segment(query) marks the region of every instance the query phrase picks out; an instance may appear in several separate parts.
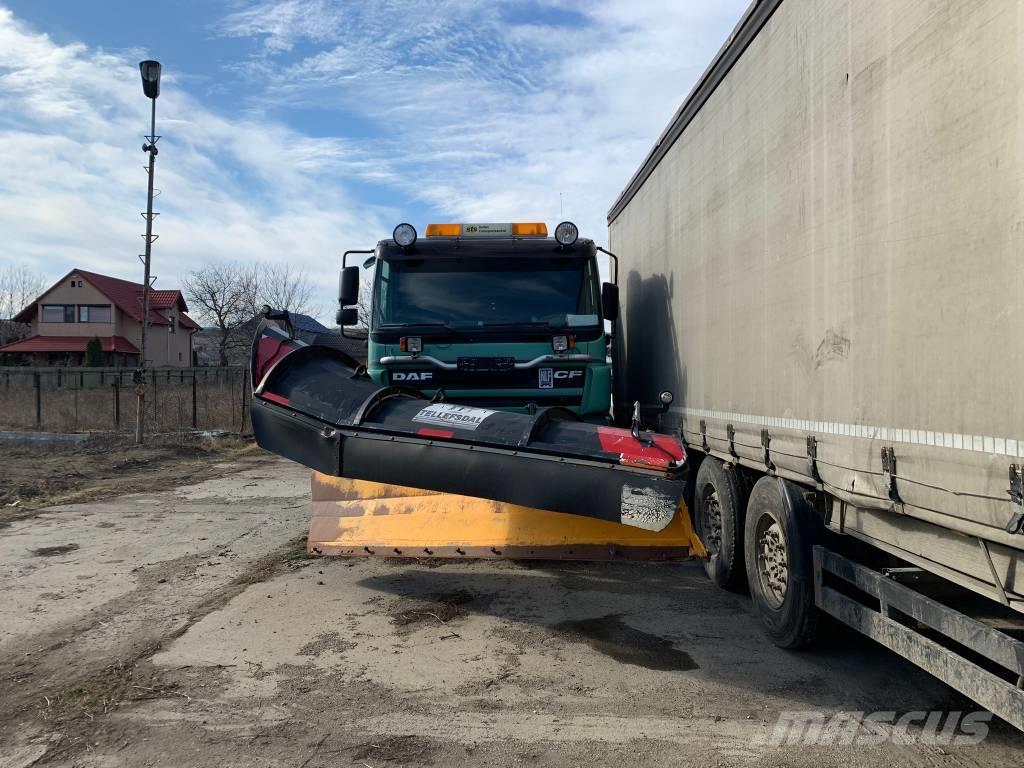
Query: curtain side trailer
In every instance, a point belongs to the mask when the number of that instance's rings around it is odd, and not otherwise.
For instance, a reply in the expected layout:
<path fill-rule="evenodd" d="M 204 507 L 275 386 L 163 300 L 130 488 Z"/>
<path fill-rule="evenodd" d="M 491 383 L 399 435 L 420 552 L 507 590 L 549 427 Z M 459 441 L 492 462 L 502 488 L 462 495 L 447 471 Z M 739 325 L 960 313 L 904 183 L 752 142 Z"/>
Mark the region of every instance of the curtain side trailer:
<path fill-rule="evenodd" d="M 761 0 L 752 5 L 608 213 L 610 248 L 620 256 L 622 309 L 615 333 L 615 404 L 652 403 L 666 386 L 677 395 L 657 428 L 682 435 L 691 460 L 694 525 L 711 553 L 708 574 L 721 587 L 749 586 L 756 612 L 771 640 L 786 648 L 809 644 L 824 613 L 892 648 L 1017 727 L 1024 728 L 1024 548 L 1024 344 L 1024 46 L 1024 1 L 1002 0 L 939 4 L 921 0 Z"/>

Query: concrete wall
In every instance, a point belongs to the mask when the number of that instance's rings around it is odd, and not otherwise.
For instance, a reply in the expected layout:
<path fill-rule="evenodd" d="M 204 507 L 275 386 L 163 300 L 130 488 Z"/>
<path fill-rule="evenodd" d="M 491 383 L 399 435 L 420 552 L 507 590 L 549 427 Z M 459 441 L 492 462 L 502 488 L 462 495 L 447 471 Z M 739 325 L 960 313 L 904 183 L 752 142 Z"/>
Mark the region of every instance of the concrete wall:
<path fill-rule="evenodd" d="M 806 475 L 806 435 L 818 436 L 826 481 L 863 507 L 890 507 L 881 476 L 880 447 L 894 446 L 901 477 L 992 497 L 978 500 L 905 482 L 901 487 L 907 513 L 1021 548 L 1024 537 L 1000 533 L 1012 513 L 1007 494 L 1009 465 L 1024 458 L 1024 350 L 1018 340 L 1024 317 L 1024 7 L 1020 0 L 974 0 L 957 4 L 932 0 L 785 0 L 624 211 L 610 225 L 611 248 L 621 256 L 622 318 L 618 400 L 653 402 L 658 389 L 671 388 L 678 396 L 670 418 L 691 444 L 700 445 L 699 420 L 705 419 L 713 449 L 727 451 L 726 424 L 734 424 L 738 452 L 753 461 L 761 460 L 760 430 L 769 429 L 777 465 Z"/>

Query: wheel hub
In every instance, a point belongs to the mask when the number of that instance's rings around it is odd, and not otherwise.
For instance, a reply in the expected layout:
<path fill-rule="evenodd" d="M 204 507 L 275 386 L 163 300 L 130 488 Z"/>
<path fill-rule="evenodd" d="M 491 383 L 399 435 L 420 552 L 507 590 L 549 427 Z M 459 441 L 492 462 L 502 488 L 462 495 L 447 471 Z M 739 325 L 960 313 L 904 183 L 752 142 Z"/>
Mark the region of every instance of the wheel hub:
<path fill-rule="evenodd" d="M 701 537 L 706 549 L 712 553 L 720 553 L 722 533 L 722 512 L 718 491 L 714 491 L 704 497 L 703 504 L 702 526 Z"/>
<path fill-rule="evenodd" d="M 757 564 L 760 583 L 764 597 L 773 608 L 780 608 L 785 600 L 789 579 L 787 544 L 782 528 L 776 520 L 766 514 L 758 523 L 757 550 Z"/>

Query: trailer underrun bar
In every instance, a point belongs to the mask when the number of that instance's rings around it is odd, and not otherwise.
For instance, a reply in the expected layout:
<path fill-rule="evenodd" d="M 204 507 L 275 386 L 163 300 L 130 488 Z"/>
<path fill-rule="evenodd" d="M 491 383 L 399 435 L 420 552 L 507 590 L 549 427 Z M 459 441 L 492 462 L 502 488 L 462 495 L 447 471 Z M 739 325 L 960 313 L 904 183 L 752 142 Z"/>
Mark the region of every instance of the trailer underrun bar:
<path fill-rule="evenodd" d="M 378 386 L 355 360 L 335 349 L 303 343 L 277 326 L 264 322 L 257 332 L 252 354 L 252 424 L 259 446 L 328 475 L 455 493 L 621 523 L 648 531 L 661 531 L 672 519 L 683 497 L 686 471 L 685 450 L 677 437 L 650 433 L 635 425 L 632 430 L 585 423 L 570 411 L 556 407 L 531 409 L 532 414 L 511 413 L 444 402 L 443 394 L 429 401 L 419 391 L 399 386 Z"/>

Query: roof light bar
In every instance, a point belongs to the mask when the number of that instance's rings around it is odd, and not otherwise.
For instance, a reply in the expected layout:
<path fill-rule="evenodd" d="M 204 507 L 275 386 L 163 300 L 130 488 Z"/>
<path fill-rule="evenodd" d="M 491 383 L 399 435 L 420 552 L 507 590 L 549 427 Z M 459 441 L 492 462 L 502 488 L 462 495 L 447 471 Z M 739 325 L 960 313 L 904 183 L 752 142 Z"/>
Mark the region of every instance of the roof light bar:
<path fill-rule="evenodd" d="M 542 222 L 511 222 L 509 223 L 476 223 L 454 224 L 428 224 L 426 231 L 426 237 L 460 237 L 473 238 L 496 237 L 546 237 L 548 233 L 546 224 Z"/>
<path fill-rule="evenodd" d="M 511 223 L 512 234 L 518 236 L 540 236 L 545 237 L 549 234 L 545 223 L 541 222 L 522 222 L 520 223 Z"/>
<path fill-rule="evenodd" d="M 462 233 L 462 224 L 428 224 L 426 231 L 426 237 L 459 237 Z"/>

